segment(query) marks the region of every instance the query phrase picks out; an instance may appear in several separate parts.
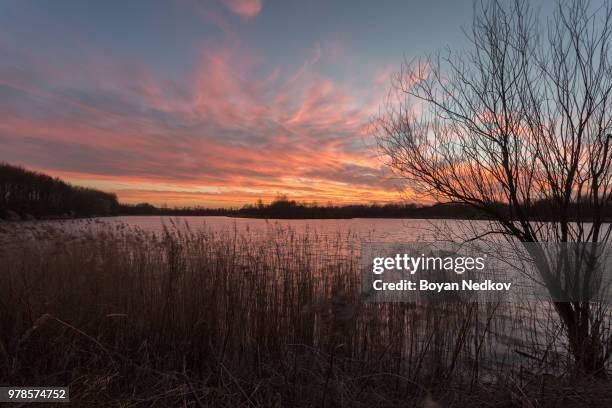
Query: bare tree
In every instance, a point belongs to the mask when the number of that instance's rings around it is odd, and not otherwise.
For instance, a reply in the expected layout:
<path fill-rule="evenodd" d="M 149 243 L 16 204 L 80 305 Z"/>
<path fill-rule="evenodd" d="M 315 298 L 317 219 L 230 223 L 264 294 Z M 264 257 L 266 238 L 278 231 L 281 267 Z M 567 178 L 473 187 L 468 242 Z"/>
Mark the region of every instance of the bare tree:
<path fill-rule="evenodd" d="M 604 213 L 610 209 L 612 194 L 612 156 L 610 152 L 612 68 L 609 51 L 612 26 L 612 5 L 609 1 L 598 7 L 586 2 L 559 2 L 552 18 L 542 21 L 525 1 L 506 2 L 494 0 L 476 5 L 470 40 L 470 51 L 455 54 L 451 51 L 421 60 L 405 63 L 393 83 L 394 95 L 400 97 L 388 105 L 376 120 L 376 135 L 391 167 L 417 191 L 441 201 L 460 203 L 476 208 L 494 221 L 482 234 L 500 233 L 513 240 L 523 242 L 600 243 L 609 241 L 610 229 Z M 604 375 L 604 365 L 610 354 L 612 344 L 597 304 L 588 298 L 569 302 L 555 302 L 555 308 L 567 332 L 569 347 L 579 371 Z M 538 268 L 550 290 L 559 283 L 549 264 L 540 264 Z"/>

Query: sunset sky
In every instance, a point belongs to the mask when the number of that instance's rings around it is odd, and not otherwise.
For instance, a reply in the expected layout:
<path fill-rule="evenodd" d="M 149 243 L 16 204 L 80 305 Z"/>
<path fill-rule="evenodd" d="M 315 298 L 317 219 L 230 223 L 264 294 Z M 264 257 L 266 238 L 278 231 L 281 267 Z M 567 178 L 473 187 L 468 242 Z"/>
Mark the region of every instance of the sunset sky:
<path fill-rule="evenodd" d="M 389 90 L 389 75 L 398 70 L 402 61 L 447 47 L 458 49 L 467 46 L 461 30 L 472 22 L 472 1 L 300 1 L 278 0 L 49 1 L 1 0 L 0 11 L 0 160 L 59 176 L 71 182 L 116 192 L 122 202 L 147 202 L 172 206 L 193 205 L 234 207 L 283 194 L 299 200 L 342 203 L 399 201 L 398 185 L 377 156 L 367 126 Z"/>

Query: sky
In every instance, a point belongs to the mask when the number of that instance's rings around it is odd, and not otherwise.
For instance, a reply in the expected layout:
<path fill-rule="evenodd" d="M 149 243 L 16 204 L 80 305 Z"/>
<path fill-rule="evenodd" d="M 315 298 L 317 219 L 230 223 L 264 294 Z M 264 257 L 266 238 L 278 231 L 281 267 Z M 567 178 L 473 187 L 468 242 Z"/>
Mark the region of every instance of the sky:
<path fill-rule="evenodd" d="M 377 152 L 369 124 L 382 106 L 390 88 L 390 77 L 404 61 L 446 48 L 457 50 L 467 46 L 462 30 L 472 23 L 472 1 L 408 0 L 363 1 L 223 0 L 148 0 L 140 1 L 0 0 L 0 160 L 57 176 L 72 183 L 115 192 L 122 202 L 177 206 L 232 207 L 285 195 L 295 200 L 342 203 L 379 203 L 410 199 L 410 194 L 401 193 L 402 182 L 392 175 Z"/>

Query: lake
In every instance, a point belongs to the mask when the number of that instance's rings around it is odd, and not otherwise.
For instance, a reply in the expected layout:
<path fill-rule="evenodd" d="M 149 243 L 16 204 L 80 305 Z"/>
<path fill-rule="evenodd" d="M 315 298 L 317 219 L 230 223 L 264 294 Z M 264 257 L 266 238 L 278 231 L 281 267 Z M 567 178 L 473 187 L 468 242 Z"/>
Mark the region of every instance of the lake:
<path fill-rule="evenodd" d="M 278 229 L 290 229 L 298 233 L 310 233 L 325 236 L 349 236 L 356 241 L 383 242 L 402 242 L 434 240 L 438 237 L 449 239 L 448 235 L 451 231 L 456 234 L 463 230 L 465 222 L 457 220 L 397 219 L 377 218 L 331 219 L 269 219 L 239 218 L 220 216 L 184 216 L 180 217 L 164 216 L 119 216 L 106 218 L 50 221 L 38 221 L 21 223 L 27 225 L 39 225 L 43 224 L 58 225 L 69 228 L 97 228 L 106 225 L 115 226 L 123 224 L 150 232 L 163 232 L 164 225 L 168 227 L 177 226 L 184 229 L 187 225 L 192 231 L 205 230 L 235 232 L 239 234 L 252 234 L 257 235 Z"/>

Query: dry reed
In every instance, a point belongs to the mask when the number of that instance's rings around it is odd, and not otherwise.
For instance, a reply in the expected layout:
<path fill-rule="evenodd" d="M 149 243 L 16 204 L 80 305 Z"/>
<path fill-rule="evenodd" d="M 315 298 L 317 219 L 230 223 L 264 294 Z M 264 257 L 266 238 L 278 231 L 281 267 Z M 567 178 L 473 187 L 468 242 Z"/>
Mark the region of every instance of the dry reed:
<path fill-rule="evenodd" d="M 542 371 L 543 361 L 512 362 L 515 347 L 526 346 L 530 333 L 498 305 L 456 304 L 417 305 L 404 303 L 375 304 L 363 302 L 359 294 L 360 274 L 354 236 L 324 236 L 271 226 L 265 234 L 191 230 L 184 226 L 170 226 L 158 235 L 122 226 L 114 228 L 95 224 L 77 230 L 41 225 L 25 230 L 16 224 L 0 226 L 0 380 L 5 385 L 70 385 L 73 402 L 83 406 L 226 406 L 230 407 L 317 406 L 549 406 L 584 402 L 586 393 L 560 387 L 561 381 Z M 511 347 L 499 350 L 502 338 L 512 338 Z M 493 401 L 486 394 L 492 389 L 499 395 Z M 555 351 L 554 337 L 545 347 Z M 602 387 L 601 395 L 609 395 L 609 388 Z M 531 355 L 538 351 L 528 350 L 521 353 Z"/>

